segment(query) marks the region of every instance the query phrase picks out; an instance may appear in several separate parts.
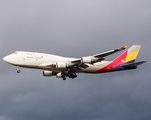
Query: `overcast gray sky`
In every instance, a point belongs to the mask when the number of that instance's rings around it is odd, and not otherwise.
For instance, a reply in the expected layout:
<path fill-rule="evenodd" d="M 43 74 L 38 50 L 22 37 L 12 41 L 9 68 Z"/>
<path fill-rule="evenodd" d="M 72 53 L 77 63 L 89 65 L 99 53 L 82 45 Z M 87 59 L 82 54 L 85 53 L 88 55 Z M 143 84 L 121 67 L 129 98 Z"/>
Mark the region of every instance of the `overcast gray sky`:
<path fill-rule="evenodd" d="M 122 120 L 151 120 L 151 66 L 150 62 L 151 56 L 151 4 L 151 0 L 28 0 L 24 1 L 18 0 L 0 0 L 0 50 L 1 58 L 0 63 L 1 67 L 0 72 L 0 120 Z M 16 67 L 10 65 L 4 62 L 2 58 L 7 55 L 17 50 L 24 51 L 42 52 L 64 56 L 73 57 L 80 57 L 100 53 L 126 45 L 130 47 L 135 44 L 142 45 L 137 61 L 147 60 L 148 62 L 140 66 L 135 70 L 110 73 L 93 75 L 85 74 L 79 74 L 77 78 L 73 80 L 68 78 L 66 81 L 52 77 L 42 77 L 42 70 L 22 69 L 20 74 L 16 74 Z M 108 60 L 112 60 L 123 52 L 119 52 L 106 58 Z"/>

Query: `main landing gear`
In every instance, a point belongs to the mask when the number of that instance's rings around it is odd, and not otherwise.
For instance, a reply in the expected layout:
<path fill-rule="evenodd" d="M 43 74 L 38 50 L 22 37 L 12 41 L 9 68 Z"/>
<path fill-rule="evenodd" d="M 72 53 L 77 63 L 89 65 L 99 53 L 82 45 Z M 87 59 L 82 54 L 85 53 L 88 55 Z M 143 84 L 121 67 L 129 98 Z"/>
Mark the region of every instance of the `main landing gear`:
<path fill-rule="evenodd" d="M 70 74 L 69 77 L 70 78 L 74 79 L 75 78 L 78 76 L 74 73 L 75 74 Z"/>
<path fill-rule="evenodd" d="M 21 72 L 18 65 L 17 67 L 16 65 L 17 69 L 17 73 L 20 73 Z"/>
<path fill-rule="evenodd" d="M 69 77 L 70 78 L 72 78 L 73 79 L 77 77 L 76 73 L 70 71 L 69 73 L 68 71 Z"/>
<path fill-rule="evenodd" d="M 77 77 L 76 73 L 69 71 L 71 72 L 66 73 L 65 75 L 65 72 L 62 76 L 63 80 L 66 80 L 67 75 L 68 77 L 73 79 Z"/>
<path fill-rule="evenodd" d="M 66 75 L 64 73 L 62 76 L 63 80 L 66 80 Z"/>

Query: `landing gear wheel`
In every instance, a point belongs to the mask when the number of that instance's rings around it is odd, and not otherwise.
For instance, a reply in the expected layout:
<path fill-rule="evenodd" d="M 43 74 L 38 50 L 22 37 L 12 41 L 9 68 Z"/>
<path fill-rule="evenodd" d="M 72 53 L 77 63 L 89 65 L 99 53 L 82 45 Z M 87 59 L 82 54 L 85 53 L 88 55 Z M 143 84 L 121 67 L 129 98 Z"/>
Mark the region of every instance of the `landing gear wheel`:
<path fill-rule="evenodd" d="M 17 67 L 17 73 L 21 73 L 20 72 L 19 66 L 15 66 Z"/>
<path fill-rule="evenodd" d="M 17 73 L 20 73 L 20 70 L 17 70 Z"/>

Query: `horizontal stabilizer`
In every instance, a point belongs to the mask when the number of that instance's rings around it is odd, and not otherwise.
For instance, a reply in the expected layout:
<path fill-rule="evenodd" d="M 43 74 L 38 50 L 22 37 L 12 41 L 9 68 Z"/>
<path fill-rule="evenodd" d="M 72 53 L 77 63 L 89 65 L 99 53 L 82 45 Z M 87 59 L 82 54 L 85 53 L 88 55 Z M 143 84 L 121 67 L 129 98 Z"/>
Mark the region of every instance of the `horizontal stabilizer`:
<path fill-rule="evenodd" d="M 142 64 L 148 61 L 139 61 L 141 62 L 131 63 L 123 65 L 119 65 L 122 67 L 134 67 Z"/>

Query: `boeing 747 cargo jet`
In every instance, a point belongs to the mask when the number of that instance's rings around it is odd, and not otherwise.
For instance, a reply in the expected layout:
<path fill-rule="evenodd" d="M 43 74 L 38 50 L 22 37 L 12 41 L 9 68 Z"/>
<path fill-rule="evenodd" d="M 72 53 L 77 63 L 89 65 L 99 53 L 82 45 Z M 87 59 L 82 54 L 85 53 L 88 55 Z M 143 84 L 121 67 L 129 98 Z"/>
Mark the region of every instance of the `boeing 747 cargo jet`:
<path fill-rule="evenodd" d="M 98 54 L 86 57 L 78 58 L 70 58 L 58 56 L 50 54 L 41 53 L 33 52 L 29 52 L 17 51 L 12 54 L 5 57 L 2 59 L 8 63 L 17 67 L 17 73 L 20 73 L 20 71 L 19 67 L 31 68 L 36 69 L 40 69 L 44 70 L 43 72 L 43 76 L 47 76 L 52 77 L 50 76 L 55 76 L 58 78 L 63 78 L 63 80 L 66 80 L 66 77 L 73 78 L 77 77 L 77 74 L 75 73 L 103 73 L 117 71 L 125 70 L 136 69 L 138 65 L 139 65 L 146 62 L 147 61 L 135 62 L 135 60 L 139 52 L 141 46 L 139 45 L 134 45 L 118 57 L 112 61 L 104 61 L 106 56 L 110 55 L 119 51 L 123 50 L 128 46 L 124 46 L 119 49 L 117 49 Z"/>

